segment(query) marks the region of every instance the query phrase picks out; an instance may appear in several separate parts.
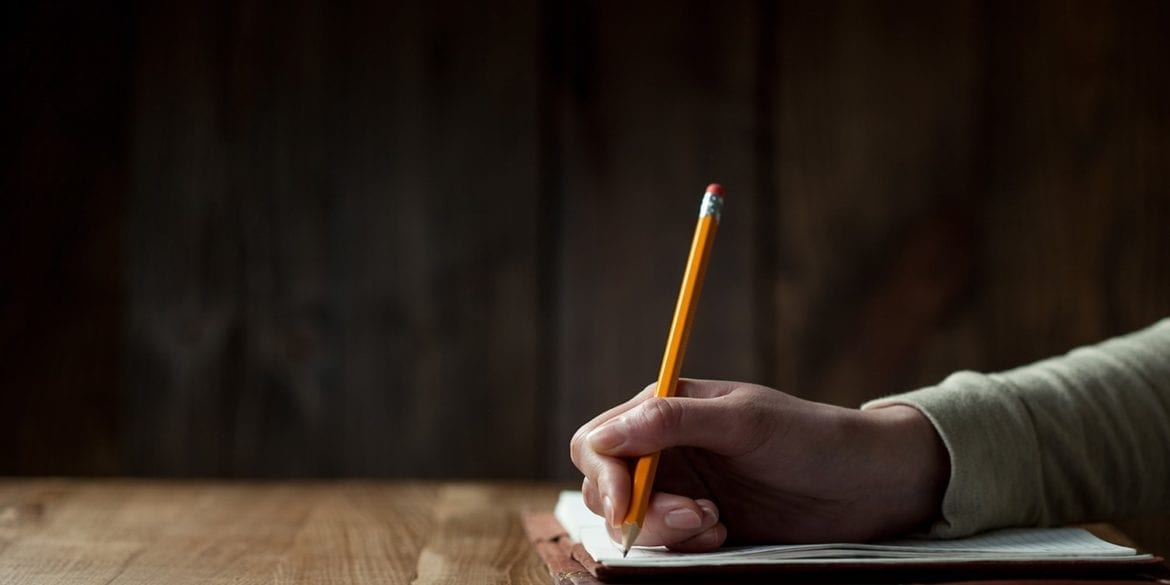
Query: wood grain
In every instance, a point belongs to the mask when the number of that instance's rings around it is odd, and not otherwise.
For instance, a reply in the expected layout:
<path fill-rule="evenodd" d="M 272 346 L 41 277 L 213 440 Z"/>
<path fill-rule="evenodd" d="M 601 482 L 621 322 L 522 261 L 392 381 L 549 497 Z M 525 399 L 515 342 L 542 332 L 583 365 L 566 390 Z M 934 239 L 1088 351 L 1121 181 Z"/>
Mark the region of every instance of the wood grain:
<path fill-rule="evenodd" d="M 551 508 L 559 488 L 547 485 L 342 482 L 336 483 L 226 483 L 135 481 L 0 480 L 0 571 L 6 583 L 25 585 L 52 583 L 320 583 L 490 583 L 509 584 L 548 583 L 549 576 L 519 525 L 519 511 L 525 507 Z"/>
<path fill-rule="evenodd" d="M 539 327 L 535 156 L 537 64 L 516 57 L 535 46 L 538 22 L 529 2 L 519 0 L 510 6 L 453 7 L 442 3 L 394 3 L 371 11 L 304 5 L 287 10 L 270 3 L 151 7 L 142 18 L 147 51 L 140 66 L 129 246 L 129 471 L 155 474 L 270 475 L 336 474 L 436 476 L 453 470 L 480 477 L 532 475 L 537 468 Z M 491 436 L 492 449 L 475 447 Z"/>
<path fill-rule="evenodd" d="M 778 340 L 774 379 L 784 391 L 851 407 L 868 398 L 931 381 L 971 356 L 960 346 L 935 359 L 947 365 L 929 369 L 924 362 L 947 345 L 952 315 L 967 298 L 972 283 L 973 253 L 971 242 L 975 175 L 978 51 L 979 41 L 973 2 L 942 5 L 928 2 L 890 4 L 785 2 L 777 15 L 779 62 L 770 79 L 777 96 L 777 157 L 770 170 L 780 191 L 771 224 L 778 233 L 770 292 L 776 307 Z"/>
<path fill-rule="evenodd" d="M 86 4 L 75 7 L 17 2 L 0 9 L 0 78 L 6 88 L 0 96 L 0 413 L 0 443 L 6 446 L 0 461 L 0 473 L 114 473 L 120 468 L 123 389 L 125 287 L 123 253 L 127 194 L 134 45 L 136 22 L 127 12 Z M 49 420 L 70 432 L 44 432 Z"/>
<path fill-rule="evenodd" d="M 99 8 L 66 2 L 7 2 L 3 8 L 0 187 L 0 440 L 0 473 L 210 476 L 578 477 L 566 458 L 567 438 L 578 424 L 649 383 L 657 368 L 701 188 L 713 179 L 728 186 L 727 207 L 683 374 L 760 381 L 811 399 L 852 406 L 880 394 L 931 384 L 957 368 L 997 371 L 1143 326 L 1170 313 L 1170 60 L 1170 6 L 1158 0 L 1119 3 L 905 2 L 641 2 L 522 0 L 469 6 L 454 2 L 215 2 Z M 1170 551 L 1164 520 L 1139 518 L 1134 536 Z"/>
<path fill-rule="evenodd" d="M 1162 61 L 1147 61 L 1138 56 L 1170 50 L 1170 40 L 1158 32 L 1170 10 L 1161 3 L 1135 3 L 1117 11 L 1107 4 L 1091 3 L 1063 12 L 1057 2 L 1024 7 L 1005 2 L 990 4 L 988 18 L 1000 23 L 998 42 L 991 47 L 988 83 L 998 90 L 989 94 L 987 127 L 992 145 L 986 173 L 990 179 L 983 209 L 988 234 L 985 247 L 987 312 L 984 317 L 989 367 L 998 368 L 1063 352 L 1071 347 L 1139 328 L 1170 312 L 1166 266 L 1170 261 L 1170 231 L 1163 228 L 1170 205 L 1170 176 L 1152 169 L 1164 169 L 1170 142 L 1164 129 L 1170 125 L 1170 68 Z"/>

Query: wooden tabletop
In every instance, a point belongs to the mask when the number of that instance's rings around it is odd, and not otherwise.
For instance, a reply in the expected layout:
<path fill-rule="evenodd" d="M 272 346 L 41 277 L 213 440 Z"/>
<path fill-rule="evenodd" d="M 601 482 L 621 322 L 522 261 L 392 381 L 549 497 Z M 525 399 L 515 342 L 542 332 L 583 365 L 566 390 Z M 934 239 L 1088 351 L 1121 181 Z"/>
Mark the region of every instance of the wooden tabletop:
<path fill-rule="evenodd" d="M 320 482 L 257 482 L 128 480 L 0 479 L 0 581 L 3 585 L 61 583 L 137 584 L 150 583 L 184 584 L 381 583 L 421 585 L 439 583 L 549 584 L 552 579 L 521 528 L 519 513 L 525 509 L 551 509 L 562 486 L 548 484 L 354 481 Z M 1093 525 L 1088 528 L 1107 539 L 1132 546 L 1125 536 L 1108 525 Z"/>
<path fill-rule="evenodd" d="M 7 584 L 77 583 L 127 584 L 246 583 L 460 583 L 549 584 L 551 578 L 524 535 L 517 513 L 525 507 L 552 509 L 559 486 L 539 484 L 382 482 L 362 481 L 320 482 L 197 482 L 142 480 L 19 480 L 0 480 L 0 582 Z"/>

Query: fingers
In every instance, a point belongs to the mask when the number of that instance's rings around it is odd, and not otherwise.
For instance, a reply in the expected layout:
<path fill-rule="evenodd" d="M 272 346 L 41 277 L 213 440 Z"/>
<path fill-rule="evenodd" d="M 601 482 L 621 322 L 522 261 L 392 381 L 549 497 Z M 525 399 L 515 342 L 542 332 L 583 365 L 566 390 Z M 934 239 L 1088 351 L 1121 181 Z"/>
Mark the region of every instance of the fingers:
<path fill-rule="evenodd" d="M 742 455 L 760 443 L 762 430 L 749 405 L 722 399 L 675 398 L 647 398 L 589 432 L 585 439 L 590 450 L 608 457 L 634 457 L 678 446 L 698 447 L 725 456 Z"/>
<path fill-rule="evenodd" d="M 584 437 L 599 426 L 634 407 L 641 402 L 653 396 L 655 385 L 649 385 L 629 400 L 610 409 L 595 417 L 577 430 L 570 443 L 570 456 L 580 470 L 581 466 L 578 462 L 579 453 L 584 446 Z"/>
<path fill-rule="evenodd" d="M 678 394 L 697 398 L 674 399 L 653 399 L 655 385 L 648 386 L 628 401 L 601 414 L 579 429 L 571 441 L 571 460 L 587 478 L 582 492 L 589 492 L 586 502 L 592 511 L 605 517 L 610 527 L 618 527 L 628 508 L 631 486 L 628 464 L 623 458 L 647 454 L 664 448 L 656 445 L 681 441 L 687 432 L 701 433 L 700 442 L 707 443 L 723 432 L 721 423 L 712 428 L 688 430 L 693 422 L 704 427 L 720 414 L 716 410 L 702 409 L 683 424 L 682 415 L 694 409 L 688 404 L 681 404 L 677 411 L 670 401 L 685 400 L 699 403 L 731 393 L 736 387 L 735 383 L 708 381 L 681 380 L 676 390 Z M 659 438 L 648 437 L 660 430 L 669 431 L 669 435 Z M 617 428 L 598 435 L 597 430 Z M 606 446 L 605 440 L 611 440 L 614 445 Z M 616 431 L 618 439 L 612 439 Z"/>
<path fill-rule="evenodd" d="M 629 470 L 624 460 L 603 456 L 590 449 L 585 449 L 579 459 L 578 466 L 587 477 L 583 485 L 583 493 L 587 493 L 586 502 L 591 511 L 605 518 L 608 526 L 617 527 L 625 516 L 631 494 L 631 480 Z"/>
<path fill-rule="evenodd" d="M 695 500 L 679 495 L 655 492 L 652 496 L 642 529 L 636 544 L 644 546 L 657 546 L 664 545 L 674 550 L 689 552 L 703 552 L 718 548 L 726 539 L 727 532 L 725 526 L 719 523 L 718 511 L 714 503 L 706 499 Z M 620 542 L 620 527 L 610 527 L 610 536 Z"/>
<path fill-rule="evenodd" d="M 718 523 L 711 528 L 687 540 L 672 544 L 665 545 L 672 550 L 680 552 L 694 553 L 707 552 L 717 549 L 727 540 L 727 529 L 723 524 Z"/>
<path fill-rule="evenodd" d="M 610 515 L 606 513 L 602 494 L 594 481 L 589 478 L 584 478 L 582 488 L 582 497 L 588 509 L 595 514 L 604 518 L 607 520 L 607 527 L 612 525 L 608 523 Z"/>
<path fill-rule="evenodd" d="M 583 488 L 583 493 L 592 492 L 592 498 L 585 498 L 587 506 L 595 513 L 605 518 L 608 526 L 617 527 L 626 513 L 631 489 L 631 480 L 626 462 L 616 459 L 602 456 L 589 447 L 585 439 L 590 431 L 653 396 L 655 385 L 648 386 L 629 400 L 608 410 L 581 427 L 574 435 L 570 444 L 570 455 L 574 464 L 585 476 L 589 489 Z"/>
<path fill-rule="evenodd" d="M 738 386 L 733 382 L 680 379 L 677 386 L 675 395 L 681 397 L 706 398 L 713 398 L 729 394 Z M 583 437 L 599 426 L 634 407 L 653 396 L 658 385 L 654 383 L 647 386 L 633 397 L 625 402 L 607 410 L 589 421 L 576 432 L 573 438 L 575 442 L 579 437 Z"/>

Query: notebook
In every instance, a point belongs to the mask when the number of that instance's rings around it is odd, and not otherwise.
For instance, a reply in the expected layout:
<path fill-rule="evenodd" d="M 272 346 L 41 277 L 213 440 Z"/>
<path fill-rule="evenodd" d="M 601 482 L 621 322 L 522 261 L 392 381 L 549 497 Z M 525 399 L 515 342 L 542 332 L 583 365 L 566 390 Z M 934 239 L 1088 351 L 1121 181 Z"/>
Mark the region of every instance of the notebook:
<path fill-rule="evenodd" d="M 1050 574 L 1054 571 L 1087 575 L 1098 570 L 1107 575 L 1129 567 L 1135 570 L 1162 567 L 1159 559 L 1131 548 L 1107 542 L 1080 528 L 1022 529 L 1001 530 L 955 540 L 902 539 L 876 543 L 797 544 L 725 547 L 709 553 L 678 553 L 659 547 L 634 546 L 627 557 L 623 557 L 619 545 L 611 540 L 601 519 L 584 506 L 580 492 L 561 493 L 554 515 L 575 548 L 570 554 L 590 574 L 603 578 L 699 573 L 760 572 L 806 573 L 849 572 L 871 575 L 875 571 L 945 572 L 961 568 L 964 574 L 983 574 L 1014 568 L 1026 573 Z"/>

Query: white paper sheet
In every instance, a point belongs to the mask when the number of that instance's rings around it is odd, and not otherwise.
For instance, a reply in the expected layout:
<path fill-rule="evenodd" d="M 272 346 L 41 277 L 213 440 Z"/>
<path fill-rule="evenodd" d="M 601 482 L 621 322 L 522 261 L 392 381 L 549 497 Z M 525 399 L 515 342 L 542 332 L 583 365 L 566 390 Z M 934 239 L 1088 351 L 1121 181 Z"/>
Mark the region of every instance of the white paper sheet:
<path fill-rule="evenodd" d="M 1132 549 L 1103 541 L 1083 529 L 1073 528 L 1000 530 L 955 540 L 928 540 L 906 539 L 877 543 L 849 543 L 726 547 L 710 553 L 682 553 L 670 551 L 663 547 L 636 547 L 623 559 L 619 545 L 610 539 L 603 520 L 585 508 L 580 492 L 562 492 L 555 511 L 557 519 L 575 541 L 581 542 L 593 558 L 602 564 L 617 567 L 654 566 L 703 566 L 752 564 L 857 563 L 914 563 L 961 562 L 977 560 L 1094 560 L 1139 561 L 1151 558 Z"/>

